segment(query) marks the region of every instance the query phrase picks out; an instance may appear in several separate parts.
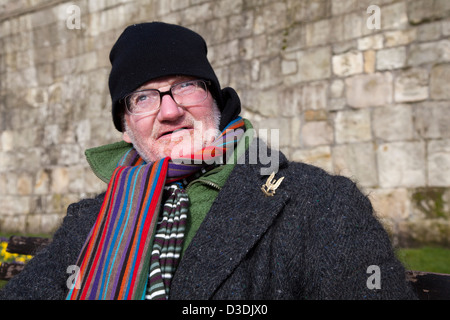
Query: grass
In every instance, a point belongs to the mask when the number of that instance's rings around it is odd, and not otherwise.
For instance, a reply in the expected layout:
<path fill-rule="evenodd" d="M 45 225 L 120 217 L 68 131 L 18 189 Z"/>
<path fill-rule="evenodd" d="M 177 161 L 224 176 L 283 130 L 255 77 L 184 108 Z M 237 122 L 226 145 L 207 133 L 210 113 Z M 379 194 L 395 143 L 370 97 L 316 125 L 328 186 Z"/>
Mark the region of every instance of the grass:
<path fill-rule="evenodd" d="M 450 249 L 437 247 L 423 247 L 421 248 L 401 249 L 397 251 L 397 255 L 400 261 L 402 261 L 407 269 L 411 270 L 450 274 Z"/>

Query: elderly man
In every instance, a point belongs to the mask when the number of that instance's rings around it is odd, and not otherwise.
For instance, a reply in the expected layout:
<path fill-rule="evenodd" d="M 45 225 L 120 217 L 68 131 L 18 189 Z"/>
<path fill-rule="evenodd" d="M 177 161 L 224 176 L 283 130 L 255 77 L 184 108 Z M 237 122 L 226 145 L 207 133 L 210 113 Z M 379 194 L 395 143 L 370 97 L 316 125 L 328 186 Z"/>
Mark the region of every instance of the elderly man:
<path fill-rule="evenodd" d="M 386 232 L 374 216 L 370 202 L 348 178 L 331 175 L 316 167 L 288 161 L 280 152 L 269 151 L 262 141 L 252 135 L 252 123 L 240 117 L 240 100 L 232 88 L 221 89 L 219 82 L 207 58 L 207 48 L 202 36 L 184 27 L 157 22 L 129 26 L 122 34 L 112 49 L 110 57 L 112 68 L 109 80 L 114 125 L 122 133 L 124 141 L 86 151 L 87 158 L 95 174 L 108 184 L 106 192 L 100 196 L 71 205 L 60 229 L 55 233 L 53 242 L 30 261 L 24 271 L 10 282 L 1 294 L 1 298 L 22 299 L 407 299 L 415 297 L 405 279 L 405 270 L 394 254 Z M 263 150 L 278 157 L 276 169 L 270 176 L 261 174 L 265 164 L 251 159 L 255 151 Z"/>

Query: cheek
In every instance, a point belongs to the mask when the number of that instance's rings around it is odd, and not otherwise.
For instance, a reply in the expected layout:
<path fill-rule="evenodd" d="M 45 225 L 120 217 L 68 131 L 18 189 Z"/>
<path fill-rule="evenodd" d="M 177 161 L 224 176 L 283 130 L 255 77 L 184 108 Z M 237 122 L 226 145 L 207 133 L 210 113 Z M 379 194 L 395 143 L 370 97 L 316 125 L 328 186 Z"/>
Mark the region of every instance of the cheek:
<path fill-rule="evenodd" d="M 211 126 L 214 121 L 215 115 L 214 117 L 214 113 L 211 109 L 211 107 L 201 107 L 194 109 L 191 113 L 193 117 L 196 121 L 200 121 L 205 125 Z"/>
<path fill-rule="evenodd" d="M 133 117 L 133 119 L 130 119 L 129 124 L 130 128 L 138 135 L 142 137 L 148 137 L 151 135 L 153 128 L 154 121 L 152 117 L 148 116 L 143 116 L 139 117 Z"/>

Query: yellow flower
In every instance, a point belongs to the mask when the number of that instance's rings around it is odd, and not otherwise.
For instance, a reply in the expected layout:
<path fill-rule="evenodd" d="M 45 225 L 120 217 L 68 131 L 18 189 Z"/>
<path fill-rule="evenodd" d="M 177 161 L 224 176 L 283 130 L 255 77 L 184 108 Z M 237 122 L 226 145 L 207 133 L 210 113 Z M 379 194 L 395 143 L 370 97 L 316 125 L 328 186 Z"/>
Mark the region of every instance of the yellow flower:
<path fill-rule="evenodd" d="M 16 262 L 25 263 L 30 260 L 33 256 L 29 255 L 22 255 L 10 253 L 6 251 L 8 244 L 7 242 L 0 242 L 0 263 L 3 262 Z"/>

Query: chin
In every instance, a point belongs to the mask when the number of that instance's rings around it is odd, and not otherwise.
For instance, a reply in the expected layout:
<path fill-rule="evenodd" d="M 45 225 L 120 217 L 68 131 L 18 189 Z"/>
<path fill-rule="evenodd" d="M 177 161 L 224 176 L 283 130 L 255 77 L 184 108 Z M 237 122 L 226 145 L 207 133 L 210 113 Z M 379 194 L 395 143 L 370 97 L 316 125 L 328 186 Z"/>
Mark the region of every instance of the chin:
<path fill-rule="evenodd" d="M 177 144 L 173 146 L 170 148 L 170 152 L 163 153 L 173 159 L 184 157 L 188 156 L 194 153 L 194 152 L 202 150 L 202 146 L 200 142 L 200 145 L 184 144 Z"/>

